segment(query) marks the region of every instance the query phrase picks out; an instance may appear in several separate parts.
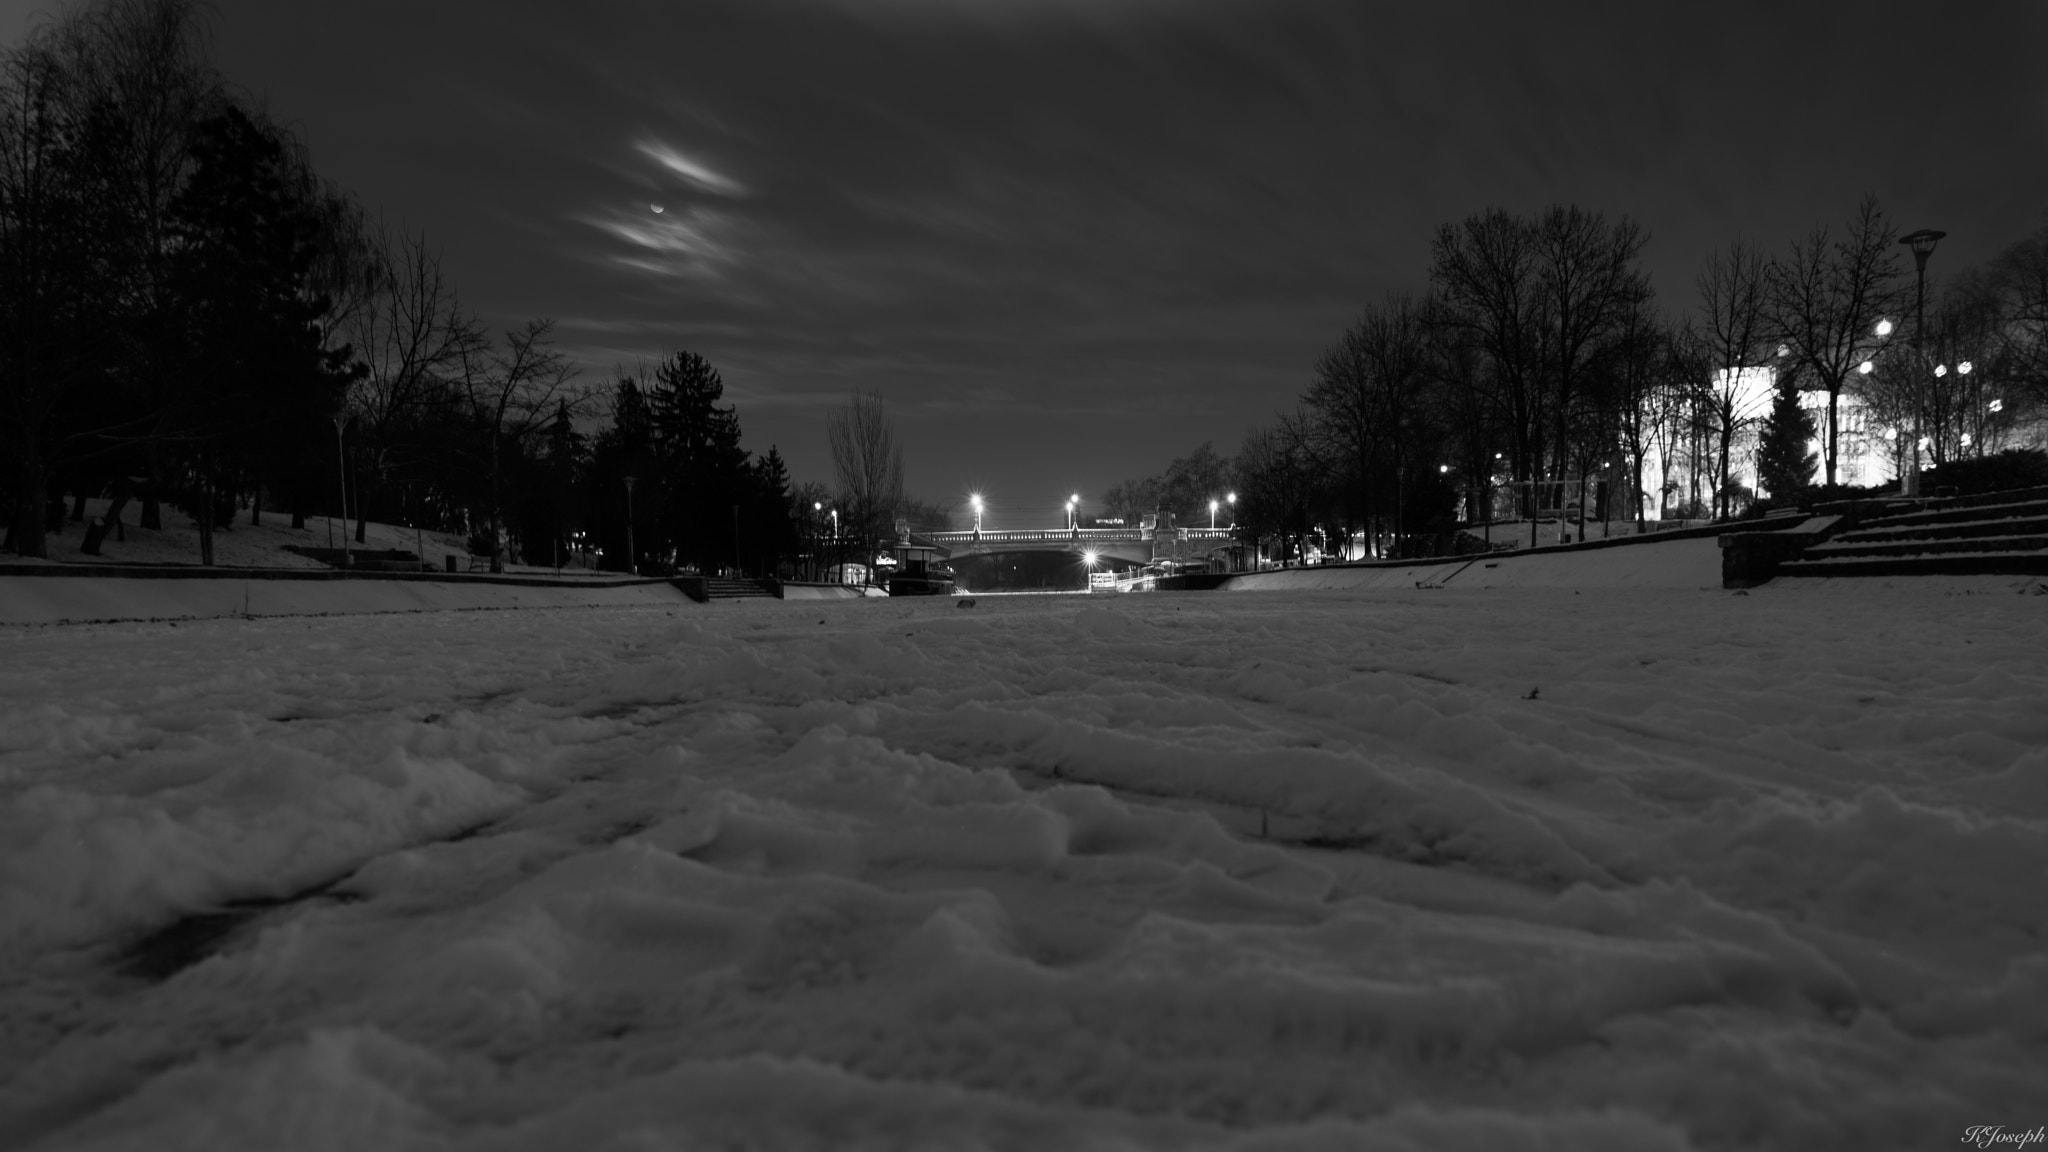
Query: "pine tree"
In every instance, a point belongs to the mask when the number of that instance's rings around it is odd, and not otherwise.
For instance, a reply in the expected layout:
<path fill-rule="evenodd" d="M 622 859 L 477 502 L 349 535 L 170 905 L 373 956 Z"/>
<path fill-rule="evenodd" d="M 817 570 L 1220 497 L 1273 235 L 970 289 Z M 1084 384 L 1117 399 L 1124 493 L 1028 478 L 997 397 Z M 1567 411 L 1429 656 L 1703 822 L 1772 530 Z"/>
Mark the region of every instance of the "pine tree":
<path fill-rule="evenodd" d="M 1813 415 L 1801 406 L 1796 373 L 1784 373 L 1779 376 L 1771 410 L 1764 422 L 1758 453 L 1758 470 L 1760 483 L 1775 504 L 1782 506 L 1802 498 L 1811 488 L 1819 456 L 1809 449 L 1817 430 Z"/>
<path fill-rule="evenodd" d="M 211 563 L 211 535 L 222 496 L 253 481 L 292 474 L 284 462 L 325 450 L 324 430 L 351 373 L 349 348 L 327 349 L 320 324 L 328 302 L 311 284 L 318 225 L 281 131 L 231 106 L 200 125 L 192 177 L 172 203 L 171 218 L 176 244 L 171 268 L 184 363 L 168 429 L 182 441 L 195 488 L 185 500 L 200 528 L 202 563 Z"/>
<path fill-rule="evenodd" d="M 694 561 L 705 571 L 737 561 L 737 508 L 752 502 L 747 453 L 740 446 L 741 432 L 735 407 L 718 405 L 724 391 L 721 377 L 709 362 L 695 353 L 677 352 L 657 368 L 647 391 L 656 444 L 658 480 L 666 495 L 662 532 L 675 548 L 679 560 Z"/>

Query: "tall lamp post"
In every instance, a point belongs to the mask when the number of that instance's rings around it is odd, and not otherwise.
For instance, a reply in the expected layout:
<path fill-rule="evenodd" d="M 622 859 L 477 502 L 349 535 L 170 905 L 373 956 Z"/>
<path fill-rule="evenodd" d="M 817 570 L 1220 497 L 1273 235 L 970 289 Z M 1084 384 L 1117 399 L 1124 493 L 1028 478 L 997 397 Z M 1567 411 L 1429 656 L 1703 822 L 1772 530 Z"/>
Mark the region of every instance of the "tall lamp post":
<path fill-rule="evenodd" d="M 1079 501 L 1078 493 L 1071 496 L 1065 505 L 1068 521 L 1068 530 L 1075 533 L 1078 529 L 1078 522 L 1077 509 Z"/>
<path fill-rule="evenodd" d="M 832 520 L 832 535 L 834 556 L 839 559 L 839 571 L 838 582 L 844 583 L 843 555 L 839 538 L 839 511 L 835 506 L 830 512 Z"/>
<path fill-rule="evenodd" d="M 346 413 L 337 412 L 332 418 L 337 432 L 337 447 L 338 477 L 340 481 L 342 520 L 342 539 L 344 555 L 344 568 L 352 567 L 352 557 L 350 549 L 345 461 L 345 451 L 343 445 L 343 429 L 348 420 Z"/>
<path fill-rule="evenodd" d="M 623 478 L 627 499 L 628 516 L 627 523 L 627 554 L 630 575 L 637 575 L 637 557 L 634 545 L 634 521 L 632 499 L 635 477 L 628 475 Z"/>
<path fill-rule="evenodd" d="M 1944 231 L 1922 229 L 1901 237 L 1899 242 L 1909 247 L 1916 260 L 1916 326 L 1914 334 L 1915 357 L 1912 394 L 1913 408 L 1913 452 L 1911 468 L 1902 481 L 1901 496 L 1919 496 L 1920 449 L 1922 420 L 1921 412 L 1924 363 L 1922 352 L 1924 336 L 1924 289 L 1926 264 L 1938 241 L 1946 236 Z"/>
<path fill-rule="evenodd" d="M 974 519 L 973 530 L 975 539 L 979 540 L 982 531 L 983 501 L 981 496 L 977 493 L 970 496 L 970 501 Z"/>

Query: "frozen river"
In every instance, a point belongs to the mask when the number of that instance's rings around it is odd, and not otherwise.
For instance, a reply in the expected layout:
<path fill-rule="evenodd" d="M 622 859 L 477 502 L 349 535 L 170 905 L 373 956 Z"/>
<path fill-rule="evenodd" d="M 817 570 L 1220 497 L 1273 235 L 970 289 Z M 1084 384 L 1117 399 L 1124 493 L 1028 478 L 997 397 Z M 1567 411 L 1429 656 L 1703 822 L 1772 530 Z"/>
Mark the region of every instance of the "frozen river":
<path fill-rule="evenodd" d="M 199 1148 L 1207 1148 L 1590 1149 L 1955 1147 L 1968 1126 L 2048 1124 L 2048 597 L 1990 580 L 1700 591 L 1555 589 L 1313 592 L 696 605 L 0 628 L 0 1146 Z"/>

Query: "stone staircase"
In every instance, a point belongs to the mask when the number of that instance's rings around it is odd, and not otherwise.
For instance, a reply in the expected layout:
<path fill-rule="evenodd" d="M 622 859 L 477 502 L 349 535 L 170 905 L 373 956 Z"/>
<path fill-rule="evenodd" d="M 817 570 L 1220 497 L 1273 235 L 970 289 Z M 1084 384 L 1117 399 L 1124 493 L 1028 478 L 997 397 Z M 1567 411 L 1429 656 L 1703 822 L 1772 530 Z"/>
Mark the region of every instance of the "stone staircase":
<path fill-rule="evenodd" d="M 761 598 L 776 599 L 776 593 L 763 581 L 742 578 L 708 577 L 703 580 L 707 599 L 714 600 Z"/>
<path fill-rule="evenodd" d="M 1775 565 L 1776 576 L 1889 576 L 1979 574 L 2048 575 L 2048 489 L 2031 489 L 1967 497 L 1902 501 L 1860 501 L 1850 505 L 1815 508 L 1816 513 L 1842 514 L 1844 527 Z"/>

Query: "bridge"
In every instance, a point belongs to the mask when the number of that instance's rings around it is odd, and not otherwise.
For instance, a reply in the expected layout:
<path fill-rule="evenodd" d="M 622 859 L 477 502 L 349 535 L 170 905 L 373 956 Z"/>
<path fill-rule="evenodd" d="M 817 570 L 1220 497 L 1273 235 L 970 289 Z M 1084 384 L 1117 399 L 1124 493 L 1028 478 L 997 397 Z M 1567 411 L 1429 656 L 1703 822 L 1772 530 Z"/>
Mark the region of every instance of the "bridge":
<path fill-rule="evenodd" d="M 981 556 L 1022 552 L 1067 552 L 1079 556 L 1092 552 L 1106 565 L 1142 565 L 1156 559 L 1185 559 L 1203 557 L 1228 548 L 1234 543 L 1232 530 L 1221 528 L 1174 528 L 1151 530 L 1139 527 L 1034 530 L 945 531 L 929 533 L 930 541 L 949 552 L 952 560 Z"/>

